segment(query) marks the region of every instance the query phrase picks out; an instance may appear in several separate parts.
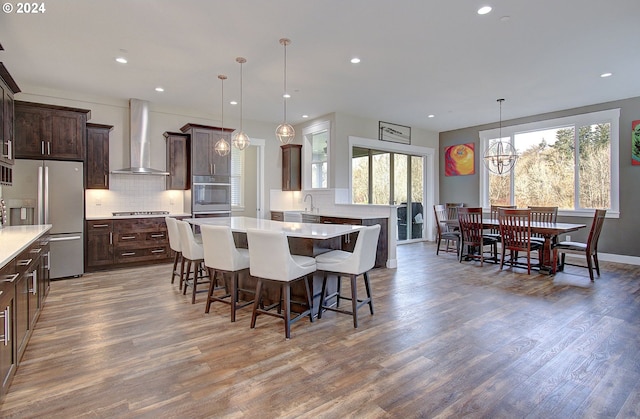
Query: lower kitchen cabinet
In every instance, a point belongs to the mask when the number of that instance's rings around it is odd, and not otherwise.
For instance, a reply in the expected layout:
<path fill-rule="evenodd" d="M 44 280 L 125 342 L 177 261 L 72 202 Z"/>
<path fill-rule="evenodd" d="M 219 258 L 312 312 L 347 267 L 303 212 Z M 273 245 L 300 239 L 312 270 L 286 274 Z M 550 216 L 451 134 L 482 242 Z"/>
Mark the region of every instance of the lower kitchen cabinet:
<path fill-rule="evenodd" d="M 86 267 L 88 271 L 129 265 L 168 261 L 171 256 L 168 240 L 166 225 L 163 217 L 155 217 L 151 218 L 137 218 L 114 220 L 93 220 L 87 221 L 87 250 Z"/>
<path fill-rule="evenodd" d="M 15 335 L 15 322 L 14 318 L 15 302 L 15 280 L 18 276 L 14 260 L 0 270 L 0 329 L 1 333 L 0 338 L 0 395 L 5 395 L 17 366 L 17 358 L 16 349 L 14 345 Z"/>

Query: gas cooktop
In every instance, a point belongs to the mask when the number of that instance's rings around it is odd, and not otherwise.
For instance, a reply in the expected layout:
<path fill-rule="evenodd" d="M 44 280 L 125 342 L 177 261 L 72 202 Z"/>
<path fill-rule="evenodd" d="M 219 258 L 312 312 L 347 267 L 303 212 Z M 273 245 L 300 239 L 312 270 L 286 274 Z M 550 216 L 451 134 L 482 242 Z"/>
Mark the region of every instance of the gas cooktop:
<path fill-rule="evenodd" d="M 170 213 L 167 211 L 122 211 L 120 212 L 112 212 L 113 217 L 114 216 L 127 216 L 146 215 L 167 215 Z"/>

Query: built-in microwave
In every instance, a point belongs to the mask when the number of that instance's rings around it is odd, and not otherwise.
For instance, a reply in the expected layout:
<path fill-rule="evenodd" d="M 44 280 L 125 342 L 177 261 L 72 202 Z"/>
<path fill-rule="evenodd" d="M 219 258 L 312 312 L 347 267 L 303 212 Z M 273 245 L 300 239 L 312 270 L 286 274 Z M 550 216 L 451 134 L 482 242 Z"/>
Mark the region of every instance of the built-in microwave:
<path fill-rule="evenodd" d="M 229 176 L 223 176 L 217 175 L 215 176 L 193 176 L 192 183 L 192 210 L 194 214 L 199 213 L 226 211 L 231 211 L 231 185 Z"/>

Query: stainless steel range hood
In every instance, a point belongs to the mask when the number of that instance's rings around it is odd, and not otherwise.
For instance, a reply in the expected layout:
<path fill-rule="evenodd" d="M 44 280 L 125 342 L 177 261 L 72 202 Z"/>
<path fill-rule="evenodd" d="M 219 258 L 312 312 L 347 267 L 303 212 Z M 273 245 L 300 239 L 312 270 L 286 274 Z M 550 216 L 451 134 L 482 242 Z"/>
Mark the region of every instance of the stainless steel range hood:
<path fill-rule="evenodd" d="M 149 102 L 138 99 L 130 99 L 129 103 L 130 117 L 130 166 L 119 170 L 114 170 L 110 173 L 119 174 L 163 175 L 170 175 L 166 171 L 150 168 L 151 155 L 150 142 L 148 134 L 148 124 Z"/>

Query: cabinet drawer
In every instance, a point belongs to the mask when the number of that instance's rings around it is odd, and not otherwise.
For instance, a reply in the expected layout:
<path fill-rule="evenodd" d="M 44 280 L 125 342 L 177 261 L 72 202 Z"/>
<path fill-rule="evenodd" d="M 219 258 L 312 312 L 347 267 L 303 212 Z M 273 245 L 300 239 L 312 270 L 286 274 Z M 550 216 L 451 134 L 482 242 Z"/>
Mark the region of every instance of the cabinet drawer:
<path fill-rule="evenodd" d="M 115 263 L 123 263 L 145 261 L 157 259 L 163 259 L 167 258 L 169 254 L 169 250 L 168 246 L 156 246 L 156 247 L 125 249 L 120 248 L 116 251 L 115 258 Z"/>
<path fill-rule="evenodd" d="M 127 233 L 134 232 L 138 233 L 145 232 L 166 232 L 166 224 L 164 218 L 140 218 L 136 219 L 116 220 L 114 223 L 114 231 L 117 233 Z"/>
<path fill-rule="evenodd" d="M 92 221 L 87 221 L 88 230 L 89 234 L 92 231 L 111 231 L 113 228 L 113 222 L 109 220 L 90 220 Z"/>

